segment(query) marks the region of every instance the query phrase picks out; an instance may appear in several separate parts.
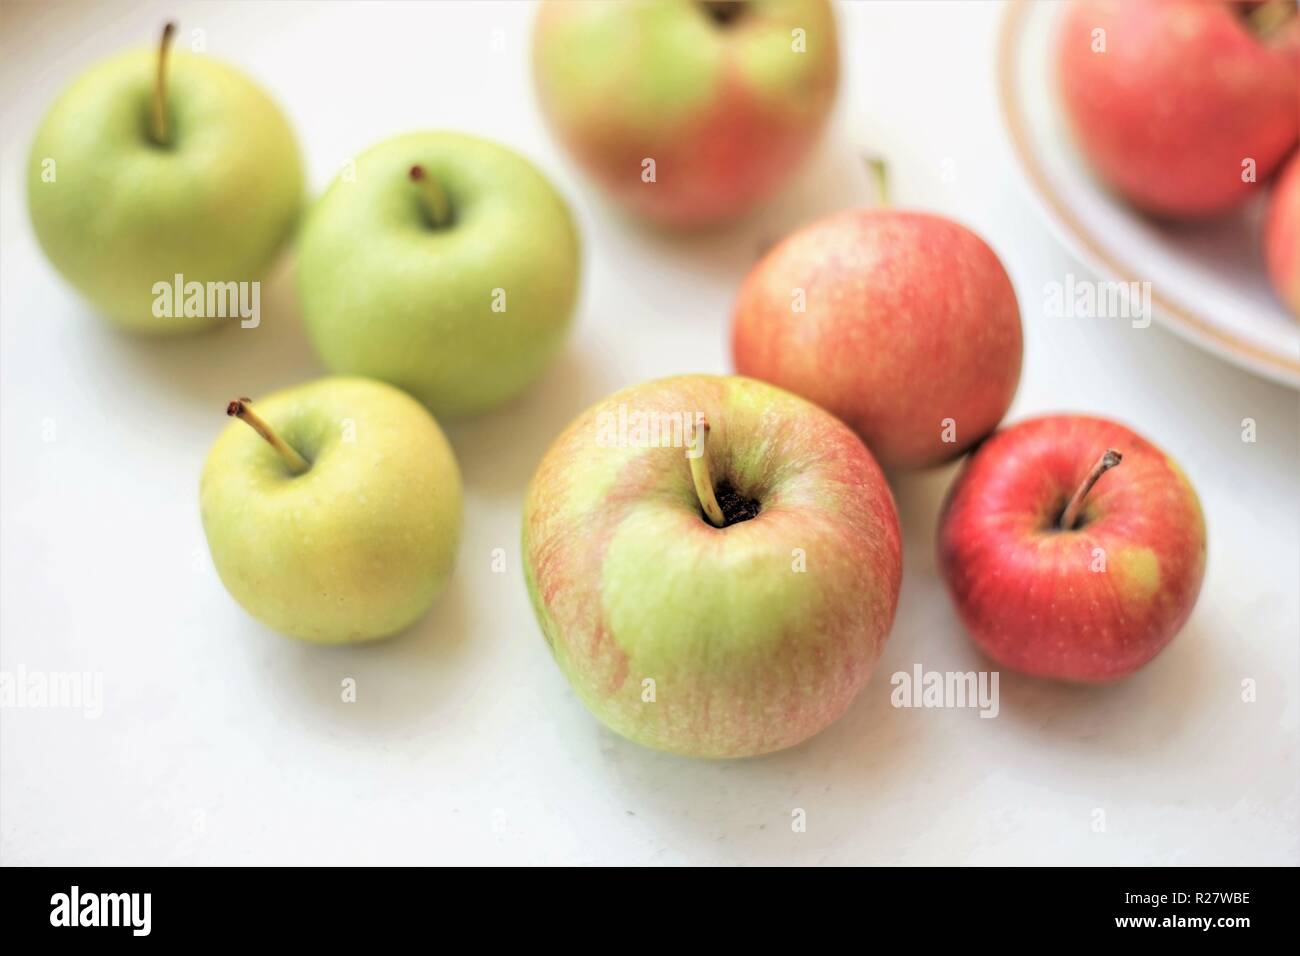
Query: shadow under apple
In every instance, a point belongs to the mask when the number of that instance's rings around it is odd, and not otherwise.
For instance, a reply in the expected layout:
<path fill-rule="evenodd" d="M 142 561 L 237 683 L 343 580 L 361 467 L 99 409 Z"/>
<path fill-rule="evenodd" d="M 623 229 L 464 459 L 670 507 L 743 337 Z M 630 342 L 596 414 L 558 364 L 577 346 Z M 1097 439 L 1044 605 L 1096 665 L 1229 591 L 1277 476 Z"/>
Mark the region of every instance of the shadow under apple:
<path fill-rule="evenodd" d="M 212 319 L 218 327 L 198 334 L 157 338 L 116 331 L 90 313 L 76 318 L 86 326 L 85 334 L 96 335 L 96 351 L 102 358 L 103 366 L 149 390 L 170 405 L 179 399 L 214 410 L 214 422 L 232 397 L 245 394 L 255 398 L 324 374 L 306 337 L 296 299 L 295 261 L 287 255 L 262 284 L 259 307 L 260 319 L 256 327 L 243 328 L 239 318 Z"/>

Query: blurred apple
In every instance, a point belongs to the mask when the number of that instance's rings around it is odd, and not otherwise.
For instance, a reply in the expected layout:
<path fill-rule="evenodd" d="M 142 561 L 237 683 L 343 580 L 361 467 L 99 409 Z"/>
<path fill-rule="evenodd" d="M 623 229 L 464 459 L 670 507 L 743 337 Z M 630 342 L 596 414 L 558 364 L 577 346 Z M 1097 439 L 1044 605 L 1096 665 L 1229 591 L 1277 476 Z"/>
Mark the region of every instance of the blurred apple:
<path fill-rule="evenodd" d="M 1135 206 L 1156 216 L 1176 219 L 1212 216 L 1234 208 L 1250 195 L 1256 182 L 1263 183 L 1296 143 L 1300 119 L 1300 80 L 1287 52 L 1256 34 L 1242 5 L 1202 0 L 1073 0 L 1064 14 L 1057 39 L 1057 73 L 1064 111 L 1084 155 L 1100 178 Z"/>
<path fill-rule="evenodd" d="M 1300 320 L 1300 153 L 1289 161 L 1274 187 L 1264 227 L 1263 244 L 1266 262 L 1270 278 L 1278 296 L 1296 318 Z"/>
<path fill-rule="evenodd" d="M 571 155 L 620 202 L 641 215 L 662 223 L 686 227 L 707 225 L 738 216 L 778 189 L 812 147 L 830 111 L 839 75 L 835 21 L 827 0 L 738 0 L 729 3 L 698 0 L 627 0 L 615 3 L 546 1 L 539 12 L 534 35 L 534 69 L 539 98 L 546 118 Z"/>

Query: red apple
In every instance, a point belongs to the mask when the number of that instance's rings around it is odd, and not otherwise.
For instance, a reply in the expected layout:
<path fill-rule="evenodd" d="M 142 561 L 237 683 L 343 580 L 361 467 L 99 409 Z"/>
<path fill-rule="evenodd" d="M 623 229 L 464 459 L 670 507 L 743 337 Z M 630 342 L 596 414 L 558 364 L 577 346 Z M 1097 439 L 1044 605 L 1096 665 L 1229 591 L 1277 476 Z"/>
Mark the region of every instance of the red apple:
<path fill-rule="evenodd" d="M 1286 166 L 1273 191 L 1264 228 L 1263 245 L 1269 276 L 1278 295 L 1296 318 L 1300 318 L 1300 154 L 1296 154 Z"/>
<path fill-rule="evenodd" d="M 1300 80 L 1287 52 L 1254 33 L 1242 6 L 1198 0 L 1074 0 L 1065 13 L 1057 40 L 1058 81 L 1066 116 L 1089 163 L 1104 181 L 1137 207 L 1168 219 L 1217 215 L 1238 205 L 1277 167 L 1295 143 L 1300 122 Z M 1245 161 L 1254 160 L 1254 179 L 1243 179 Z"/>
<path fill-rule="evenodd" d="M 1053 415 L 1029 420 L 999 431 L 975 452 L 951 488 L 940 521 L 938 548 L 941 569 L 962 620 L 979 647 L 1002 666 L 1032 675 L 1081 682 L 1107 681 L 1127 675 L 1151 660 L 1185 624 L 1199 592 L 1205 568 L 1206 530 L 1197 495 L 1179 466 L 1159 449 L 1124 426 L 1104 419 L 1075 415 Z"/>
<path fill-rule="evenodd" d="M 931 214 L 886 210 L 858 210 L 841 213 L 815 223 L 786 238 L 753 268 L 742 288 L 734 310 L 732 349 L 737 372 L 772 382 L 823 405 L 855 429 L 885 468 L 921 468 L 953 459 L 993 430 L 1006 412 L 1017 387 L 1021 365 L 1022 336 L 1015 291 L 998 257 L 984 241 L 961 225 Z"/>
<path fill-rule="evenodd" d="M 661 223 L 686 227 L 707 225 L 737 216 L 776 190 L 806 155 L 827 119 L 838 80 L 838 54 L 835 21 L 827 0 L 742 0 L 730 3 L 701 0 L 624 0 L 620 2 L 548 2 L 540 8 L 534 35 L 534 70 L 540 105 L 549 124 L 577 162 L 617 200 L 638 213 Z"/>

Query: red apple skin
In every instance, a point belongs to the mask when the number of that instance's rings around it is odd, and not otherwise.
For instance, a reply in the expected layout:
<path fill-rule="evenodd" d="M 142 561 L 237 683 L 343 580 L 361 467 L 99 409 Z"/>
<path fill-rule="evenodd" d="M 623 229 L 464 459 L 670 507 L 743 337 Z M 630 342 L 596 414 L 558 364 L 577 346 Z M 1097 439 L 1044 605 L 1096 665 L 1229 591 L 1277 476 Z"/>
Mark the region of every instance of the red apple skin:
<path fill-rule="evenodd" d="M 1021 369 L 1022 333 L 1015 291 L 995 252 L 973 232 L 950 220 L 924 213 L 887 210 L 853 210 L 817 222 L 784 239 L 755 266 L 743 284 L 733 313 L 732 348 L 736 371 L 784 387 L 828 409 L 852 427 L 886 469 L 921 469 L 951 460 L 994 430 L 1014 397 Z M 796 290 L 803 290 L 805 312 L 796 311 Z M 944 434 L 947 419 L 955 422 L 955 436 Z"/>
<path fill-rule="evenodd" d="M 746 12 L 730 27 L 716 27 L 693 0 L 623 0 L 613 3 L 547 1 L 540 7 L 534 33 L 534 76 L 540 104 L 549 126 L 574 160 L 620 205 L 661 226 L 686 229 L 704 228 L 735 219 L 777 191 L 814 147 L 829 115 L 838 85 L 839 61 L 834 15 L 826 0 L 750 0 Z M 621 44 L 624 55 L 594 65 L 588 50 Z M 789 50 L 792 27 L 806 31 L 807 49 L 799 54 Z M 656 161 L 655 182 L 642 181 L 644 159 Z M 772 42 L 780 41 L 785 57 L 772 56 Z M 577 95 L 582 87 L 600 93 L 592 97 Z M 659 82 L 677 73 L 677 84 Z"/>
<path fill-rule="evenodd" d="M 1124 426 L 1098 417 L 1054 415 L 1024 421 L 994 434 L 969 460 L 951 488 L 939 521 L 938 552 L 942 572 L 961 619 L 977 645 L 999 665 L 1034 676 L 1086 683 L 1111 681 L 1131 673 L 1155 657 L 1183 627 L 1195 604 L 1204 575 L 1207 533 L 1197 495 L 1181 469 L 1162 451 Z M 1103 474 L 1086 497 L 1078 528 L 1065 532 L 1054 527 L 1070 497 L 1108 448 L 1120 452 L 1123 461 Z"/>
<path fill-rule="evenodd" d="M 1264 226 L 1263 245 L 1268 272 L 1276 293 L 1294 316 L 1300 320 L 1300 152 L 1289 161 L 1275 185 Z"/>
<path fill-rule="evenodd" d="M 1058 82 L 1065 113 L 1083 153 L 1099 177 L 1139 209 L 1166 219 L 1194 219 L 1221 214 L 1239 205 L 1281 162 L 1297 140 L 1300 116 L 1300 80 L 1287 51 L 1259 41 L 1229 4 L 1196 0 L 1074 0 L 1065 12 L 1057 39 Z M 1243 159 L 1256 160 L 1256 182 L 1243 182 Z M 1106 30 L 1106 52 L 1093 52 L 1093 30 Z"/>

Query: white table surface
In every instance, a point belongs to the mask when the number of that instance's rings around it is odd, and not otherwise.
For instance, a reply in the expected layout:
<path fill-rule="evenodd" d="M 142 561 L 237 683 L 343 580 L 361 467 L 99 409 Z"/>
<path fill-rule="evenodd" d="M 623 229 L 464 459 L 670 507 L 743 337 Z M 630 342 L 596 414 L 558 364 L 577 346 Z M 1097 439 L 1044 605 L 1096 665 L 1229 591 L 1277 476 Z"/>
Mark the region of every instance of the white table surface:
<path fill-rule="evenodd" d="M 693 239 L 654 234 L 621 217 L 583 184 L 547 136 L 532 97 L 527 59 L 531 4 L 147 4 L 5 3 L 0 8 L 3 145 L 0 193 L 0 462 L 0 659 L 4 670 L 101 672 L 105 699 L 98 720 L 69 709 L 8 709 L 0 713 L 0 860 L 7 864 L 328 863 L 1297 863 L 1300 405 L 1295 394 L 1207 356 L 1155 325 L 1044 317 L 1045 287 L 1083 269 L 1052 241 L 1030 205 L 1004 138 L 992 82 L 999 3 L 840 4 L 845 73 L 835 126 L 812 162 L 780 198 L 736 227 Z M 526 482 L 551 439 L 578 410 L 619 386 L 674 372 L 730 370 L 726 333 L 731 296 L 762 245 L 819 214 L 872 197 L 859 154 L 864 146 L 891 159 L 896 203 L 941 211 L 977 228 L 999 252 L 1019 290 L 1026 335 L 1025 371 L 1009 420 L 1048 410 L 1086 410 L 1124 419 L 1180 459 L 1201 495 L 1209 527 L 1208 576 L 1190 625 L 1156 661 L 1128 681 L 1103 689 L 1068 688 L 1003 674 L 999 717 L 981 720 L 975 711 L 893 709 L 891 673 L 987 668 L 963 635 L 934 568 L 933 526 L 952 468 L 894 480 L 906 539 L 903 594 L 893 634 L 877 671 L 845 719 L 798 749 L 744 762 L 696 762 L 644 750 L 607 732 L 580 706 L 550 658 L 530 608 L 519 565 L 519 515 Z M 56 92 L 95 59 L 151 38 L 170 15 L 206 32 L 208 53 L 244 66 L 280 99 L 301 137 L 314 191 L 353 153 L 400 131 L 446 126 L 499 139 L 531 156 L 572 202 L 585 241 L 586 269 L 580 311 L 568 351 L 526 396 L 491 416 L 448 428 L 466 483 L 465 535 L 455 576 L 442 602 L 413 630 L 379 646 L 316 648 L 274 635 L 248 617 L 224 591 L 210 564 L 197 508 L 197 474 L 232 394 L 260 394 L 319 375 L 296 314 L 291 257 L 264 291 L 262 326 L 169 343 L 113 334 L 58 279 L 40 255 L 25 214 L 24 165 L 34 127 Z M 1257 421 L 1258 442 L 1242 443 L 1242 419 Z M 355 678 L 358 701 L 342 703 L 340 682 Z M 492 571 L 493 548 L 506 551 L 506 573 Z M 1244 679 L 1256 681 L 1257 700 L 1242 702 Z M 791 828 L 794 810 L 806 811 L 806 833 Z"/>

